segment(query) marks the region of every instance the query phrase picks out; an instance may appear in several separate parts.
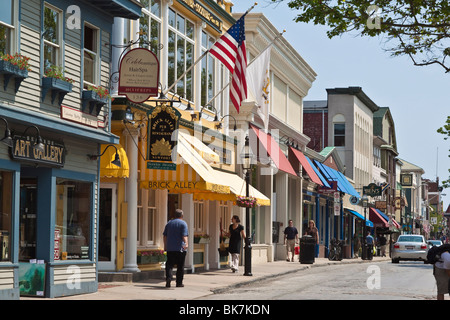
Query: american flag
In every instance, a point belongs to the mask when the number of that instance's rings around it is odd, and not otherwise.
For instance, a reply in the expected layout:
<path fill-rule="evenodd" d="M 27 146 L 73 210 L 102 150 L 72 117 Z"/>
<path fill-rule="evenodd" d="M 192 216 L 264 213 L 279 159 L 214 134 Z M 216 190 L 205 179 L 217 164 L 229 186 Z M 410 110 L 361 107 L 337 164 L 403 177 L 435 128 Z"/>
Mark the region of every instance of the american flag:
<path fill-rule="evenodd" d="M 218 39 L 209 52 L 225 65 L 232 74 L 232 80 L 230 90 L 230 98 L 232 103 L 238 112 L 242 101 L 246 99 L 247 95 L 247 86 L 246 77 L 247 59 L 245 43 L 245 28 L 244 19 L 246 14 L 244 14 L 227 32 Z"/>

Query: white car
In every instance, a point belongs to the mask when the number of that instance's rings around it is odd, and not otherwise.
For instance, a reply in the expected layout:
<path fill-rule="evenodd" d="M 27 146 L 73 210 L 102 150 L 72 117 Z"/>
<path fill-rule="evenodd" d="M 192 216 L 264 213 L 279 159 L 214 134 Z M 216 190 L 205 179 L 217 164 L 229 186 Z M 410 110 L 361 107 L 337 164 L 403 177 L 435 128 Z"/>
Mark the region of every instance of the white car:
<path fill-rule="evenodd" d="M 397 263 L 401 260 L 415 260 L 427 262 L 428 245 L 422 235 L 400 235 L 396 243 L 394 243 L 391 257 L 392 259 L 392 263 Z"/>

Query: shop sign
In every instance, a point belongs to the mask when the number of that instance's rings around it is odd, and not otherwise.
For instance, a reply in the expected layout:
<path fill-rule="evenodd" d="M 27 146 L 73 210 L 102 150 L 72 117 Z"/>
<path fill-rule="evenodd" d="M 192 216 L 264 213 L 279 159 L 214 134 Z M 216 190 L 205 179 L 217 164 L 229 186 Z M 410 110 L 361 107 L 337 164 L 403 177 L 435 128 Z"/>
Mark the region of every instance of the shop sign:
<path fill-rule="evenodd" d="M 199 182 L 189 181 L 145 181 L 142 187 L 150 189 L 170 189 L 168 190 L 177 189 L 196 189 L 197 185 L 197 184 L 201 184 Z"/>
<path fill-rule="evenodd" d="M 375 208 L 378 209 L 387 209 L 387 205 L 386 201 L 375 201 Z"/>
<path fill-rule="evenodd" d="M 11 156 L 13 160 L 31 162 L 37 164 L 43 164 L 52 166 L 57 167 L 63 167 L 65 162 L 65 154 L 66 152 L 65 147 L 62 143 L 58 143 L 53 141 L 43 139 L 44 149 L 43 151 L 32 148 L 35 142 L 35 138 L 27 136 L 26 137 L 18 136 L 13 136 L 13 145 L 11 148 Z"/>
<path fill-rule="evenodd" d="M 215 15 L 198 1 L 196 0 L 178 0 L 178 2 L 182 4 L 186 7 L 192 12 L 198 16 L 216 30 L 220 32 L 222 30 L 223 22 Z"/>
<path fill-rule="evenodd" d="M 339 217 L 341 209 L 340 198 L 340 193 L 338 192 L 334 192 L 333 197 L 334 195 L 334 215 Z"/>
<path fill-rule="evenodd" d="M 394 201 L 395 207 L 395 209 L 400 209 L 406 205 L 405 200 L 404 201 L 403 197 L 396 197 Z"/>
<path fill-rule="evenodd" d="M 147 114 L 148 118 L 147 153 L 147 169 L 176 170 L 176 158 L 177 156 L 176 147 L 178 136 L 179 119 L 181 118 L 181 113 L 172 106 L 168 104 L 162 104 L 152 108 Z"/>
<path fill-rule="evenodd" d="M 328 194 L 335 193 L 337 190 L 337 181 L 328 181 L 328 182 L 331 187 L 332 188 L 330 188 L 323 186 L 318 186 L 318 193 L 323 194 Z"/>
<path fill-rule="evenodd" d="M 382 188 L 374 183 L 371 183 L 367 186 L 363 186 L 363 194 L 374 197 L 375 196 L 381 196 L 382 192 Z"/>
<path fill-rule="evenodd" d="M 119 74 L 119 84 L 118 93 L 121 94 L 126 95 L 127 99 L 135 103 L 141 103 L 145 101 L 150 97 L 158 95 L 159 73 L 159 63 L 155 54 L 150 50 L 143 48 L 137 48 L 129 51 L 124 55 L 120 63 Z"/>

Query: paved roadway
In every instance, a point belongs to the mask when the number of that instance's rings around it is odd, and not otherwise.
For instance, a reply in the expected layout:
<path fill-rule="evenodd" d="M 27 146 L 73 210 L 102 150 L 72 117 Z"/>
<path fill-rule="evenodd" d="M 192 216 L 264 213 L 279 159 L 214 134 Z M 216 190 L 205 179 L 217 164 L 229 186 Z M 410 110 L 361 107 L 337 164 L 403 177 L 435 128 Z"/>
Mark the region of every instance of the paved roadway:
<path fill-rule="evenodd" d="M 401 262 L 397 264 L 393 264 L 389 261 L 363 264 L 330 265 L 319 268 L 313 268 L 271 279 L 264 280 L 222 293 L 203 297 L 200 299 L 217 300 L 287 300 L 291 299 L 300 300 L 316 299 L 337 300 L 431 300 L 436 299 L 436 286 L 434 277 L 432 273 L 432 266 L 421 262 Z"/>

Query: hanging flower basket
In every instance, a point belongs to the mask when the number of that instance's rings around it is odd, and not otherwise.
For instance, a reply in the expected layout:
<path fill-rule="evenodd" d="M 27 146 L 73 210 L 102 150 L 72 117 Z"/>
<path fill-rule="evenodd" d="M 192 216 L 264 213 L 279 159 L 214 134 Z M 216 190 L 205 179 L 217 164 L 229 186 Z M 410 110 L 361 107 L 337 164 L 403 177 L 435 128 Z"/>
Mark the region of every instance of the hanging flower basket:
<path fill-rule="evenodd" d="M 240 207 L 251 208 L 253 208 L 257 206 L 257 199 L 254 197 L 237 196 L 236 199 L 236 205 Z"/>
<path fill-rule="evenodd" d="M 199 244 L 206 244 L 210 243 L 210 236 L 207 234 L 203 234 L 199 235 L 194 235 L 194 243 Z"/>

